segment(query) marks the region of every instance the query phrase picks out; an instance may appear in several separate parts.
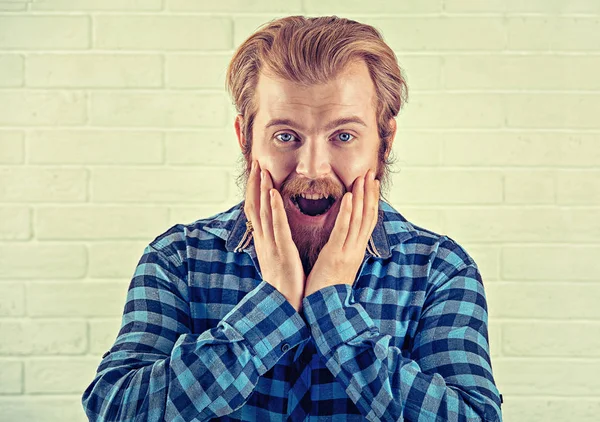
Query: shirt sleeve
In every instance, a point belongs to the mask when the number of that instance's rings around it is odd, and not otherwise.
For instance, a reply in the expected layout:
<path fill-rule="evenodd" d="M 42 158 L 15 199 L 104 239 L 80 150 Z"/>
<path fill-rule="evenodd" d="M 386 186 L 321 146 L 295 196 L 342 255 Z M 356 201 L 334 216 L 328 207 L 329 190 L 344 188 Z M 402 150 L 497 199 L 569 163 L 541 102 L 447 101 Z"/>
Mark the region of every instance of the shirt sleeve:
<path fill-rule="evenodd" d="M 303 300 L 304 313 L 320 354 L 325 358 L 327 367 L 341 384 L 366 419 L 373 421 L 478 421 L 501 422 L 500 396 L 494 382 L 489 354 L 487 326 L 487 307 L 482 281 L 475 265 L 452 271 L 450 276 L 440 275 L 427 295 L 410 355 L 390 344 L 391 336 L 380 332 L 362 305 L 354 300 L 351 286 L 344 284 L 331 285 L 313 293 Z"/>
<path fill-rule="evenodd" d="M 194 421 L 205 420 L 229 414 L 243 405 L 252 393 L 260 377 L 277 363 L 287 349 L 280 346 L 286 342 L 291 348 L 310 337 L 310 332 L 302 318 L 280 292 L 263 280 L 251 291 L 213 328 L 199 334 L 192 333 L 186 270 L 177 254 L 156 249 L 150 244 L 145 250 L 137 266 L 128 290 L 121 328 L 113 346 L 103 357 L 93 380 L 82 396 L 83 407 L 90 421 Z"/>

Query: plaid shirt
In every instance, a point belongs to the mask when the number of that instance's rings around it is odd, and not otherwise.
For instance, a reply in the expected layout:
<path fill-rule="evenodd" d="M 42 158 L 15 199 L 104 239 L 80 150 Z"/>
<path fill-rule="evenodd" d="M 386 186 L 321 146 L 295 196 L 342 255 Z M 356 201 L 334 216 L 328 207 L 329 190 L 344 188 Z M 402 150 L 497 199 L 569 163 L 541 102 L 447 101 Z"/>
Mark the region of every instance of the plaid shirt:
<path fill-rule="evenodd" d="M 218 215 L 186 225 L 177 224 L 155 239 L 145 249 L 129 285 L 121 327 L 113 346 L 102 356 L 96 375 L 82 396 L 83 408 L 91 421 L 202 421 L 206 420 L 277 421 L 333 420 L 338 421 L 501 421 L 501 398 L 493 380 L 488 341 L 486 300 L 481 276 L 473 259 L 454 240 L 413 225 L 387 203 L 380 201 L 380 214 L 354 285 L 330 285 L 303 299 L 303 309 L 299 314 L 280 292 L 262 279 L 251 235 L 246 230 L 243 202 Z"/>

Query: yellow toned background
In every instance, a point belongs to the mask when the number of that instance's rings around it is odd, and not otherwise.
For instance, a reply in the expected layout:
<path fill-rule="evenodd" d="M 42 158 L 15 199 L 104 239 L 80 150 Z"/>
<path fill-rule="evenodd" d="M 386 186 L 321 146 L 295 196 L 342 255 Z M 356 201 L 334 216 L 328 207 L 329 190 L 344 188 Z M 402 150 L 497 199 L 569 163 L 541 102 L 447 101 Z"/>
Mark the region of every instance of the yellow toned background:
<path fill-rule="evenodd" d="M 102 354 L 112 345 L 117 334 L 130 278 L 146 244 L 175 223 L 186 223 L 224 210 L 241 200 L 234 182 L 239 152 L 232 125 L 235 113 L 224 88 L 224 70 L 235 48 L 263 22 L 289 14 L 336 14 L 374 25 L 381 30 L 405 70 L 410 89 L 409 102 L 398 119 L 399 132 L 394 146 L 398 162 L 391 196 L 392 204 L 413 223 L 454 238 L 476 259 L 485 282 L 490 315 L 490 342 L 497 385 L 505 397 L 504 420 L 529 422 L 598 421 L 600 403 L 600 0 L 370 0 L 203 1 L 179 0 L 0 0 L 0 421 L 85 421 L 80 395 L 93 378 Z"/>

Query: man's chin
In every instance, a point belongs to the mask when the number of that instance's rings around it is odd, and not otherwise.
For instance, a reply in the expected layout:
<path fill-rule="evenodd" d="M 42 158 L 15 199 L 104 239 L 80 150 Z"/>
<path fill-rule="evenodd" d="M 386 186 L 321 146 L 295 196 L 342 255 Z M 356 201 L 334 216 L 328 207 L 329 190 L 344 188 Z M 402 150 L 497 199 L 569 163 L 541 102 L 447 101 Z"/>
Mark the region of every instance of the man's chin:
<path fill-rule="evenodd" d="M 323 247 L 328 241 L 331 230 L 326 224 L 319 225 L 313 224 L 308 224 L 303 221 L 298 221 L 292 216 L 288 216 L 292 238 L 298 249 L 299 254 L 303 264 L 305 274 L 308 275 L 317 259 L 319 254 Z"/>

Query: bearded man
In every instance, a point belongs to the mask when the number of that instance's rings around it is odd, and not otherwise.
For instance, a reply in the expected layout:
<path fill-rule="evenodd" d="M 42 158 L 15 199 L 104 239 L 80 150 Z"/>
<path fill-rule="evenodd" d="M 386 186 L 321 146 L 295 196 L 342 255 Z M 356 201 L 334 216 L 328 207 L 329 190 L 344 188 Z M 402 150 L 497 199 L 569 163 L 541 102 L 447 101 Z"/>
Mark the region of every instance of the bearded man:
<path fill-rule="evenodd" d="M 90 420 L 198 421 L 203 420 L 253 420 L 501 421 L 501 399 L 494 382 L 489 353 L 486 298 L 480 274 L 474 260 L 453 239 L 411 224 L 382 197 L 387 183 L 391 149 L 396 130 L 395 118 L 407 97 L 407 86 L 394 54 L 374 27 L 338 17 L 308 18 L 298 16 L 272 21 L 239 46 L 228 68 L 227 84 L 238 112 L 234 127 L 245 162 L 240 180 L 245 200 L 228 210 L 211 217 L 172 227 L 147 246 L 130 284 L 120 332 L 112 348 L 103 356 L 95 378 L 83 395 L 83 406 Z"/>

